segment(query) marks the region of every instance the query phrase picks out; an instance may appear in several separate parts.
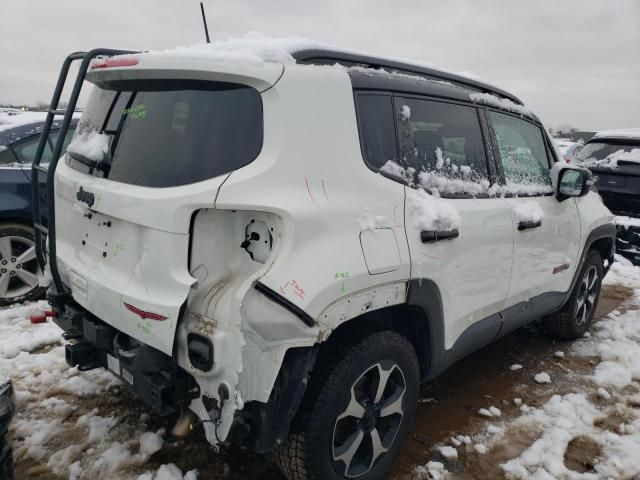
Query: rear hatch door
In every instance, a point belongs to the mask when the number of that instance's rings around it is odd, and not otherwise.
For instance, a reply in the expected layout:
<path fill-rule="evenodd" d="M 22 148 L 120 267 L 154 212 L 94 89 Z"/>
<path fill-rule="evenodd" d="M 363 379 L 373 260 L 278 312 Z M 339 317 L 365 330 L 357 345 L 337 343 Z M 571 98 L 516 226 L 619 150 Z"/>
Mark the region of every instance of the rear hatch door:
<path fill-rule="evenodd" d="M 260 154 L 263 132 L 262 105 L 259 91 L 246 84 L 188 78 L 156 79 L 113 75 L 93 78 L 96 83 L 67 154 L 60 162 L 56 174 L 56 202 L 57 258 L 65 283 L 70 287 L 74 299 L 97 317 L 129 335 L 170 355 L 177 323 L 191 285 L 196 281 L 189 272 L 189 232 L 192 215 L 197 209 L 214 207 L 217 191 L 230 172 L 253 161 Z"/>

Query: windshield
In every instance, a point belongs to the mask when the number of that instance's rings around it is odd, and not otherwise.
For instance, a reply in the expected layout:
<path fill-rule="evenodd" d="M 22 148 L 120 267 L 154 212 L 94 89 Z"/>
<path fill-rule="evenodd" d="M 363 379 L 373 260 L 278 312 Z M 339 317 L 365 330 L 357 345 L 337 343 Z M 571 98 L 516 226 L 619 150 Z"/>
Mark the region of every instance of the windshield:
<path fill-rule="evenodd" d="M 119 182 L 149 187 L 168 187 L 189 184 L 215 177 L 246 165 L 255 159 L 261 150 L 263 138 L 263 124 L 262 105 L 259 93 L 251 87 L 228 83 L 184 80 L 147 80 L 143 81 L 121 81 L 103 84 L 94 87 L 75 136 L 68 148 L 67 163 L 71 168 Z"/>
<path fill-rule="evenodd" d="M 589 166 L 603 166 L 615 168 L 619 165 L 630 164 L 640 164 L 640 144 L 635 145 L 626 143 L 618 142 L 597 141 L 588 143 L 580 150 L 575 154 L 574 159 L 579 162 L 583 162 Z"/>

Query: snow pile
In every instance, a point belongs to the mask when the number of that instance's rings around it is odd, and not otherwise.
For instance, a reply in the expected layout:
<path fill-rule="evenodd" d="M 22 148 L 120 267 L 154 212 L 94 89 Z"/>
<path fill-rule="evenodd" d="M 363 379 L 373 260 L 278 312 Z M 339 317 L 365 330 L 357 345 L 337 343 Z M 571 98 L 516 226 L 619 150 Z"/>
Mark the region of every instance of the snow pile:
<path fill-rule="evenodd" d="M 79 155 L 96 162 L 101 162 L 109 151 L 109 144 L 110 136 L 93 130 L 89 132 L 77 132 L 73 138 L 67 149 L 68 152 Z"/>
<path fill-rule="evenodd" d="M 424 466 L 418 466 L 415 471 L 415 475 L 417 479 L 424 480 L 444 480 L 450 478 L 450 474 L 449 473 L 441 462 L 431 461 Z"/>
<path fill-rule="evenodd" d="M 438 448 L 438 449 L 441 455 L 447 459 L 449 459 L 449 460 L 458 458 L 458 454 L 457 450 L 453 447 L 449 446 L 442 446 Z"/>
<path fill-rule="evenodd" d="M 306 49 L 327 49 L 340 50 L 322 43 L 298 37 L 269 38 L 260 32 L 249 32 L 244 37 L 221 40 L 208 44 L 200 44 L 187 47 L 181 47 L 160 51 L 150 51 L 143 54 L 124 55 L 121 57 L 148 58 L 152 57 L 163 58 L 179 57 L 200 58 L 217 62 L 261 65 L 267 62 L 275 62 L 285 64 L 295 63 L 292 53 Z"/>
<path fill-rule="evenodd" d="M 4 111 L 0 111 L 0 132 L 17 127 L 45 121 L 47 113 L 45 112 L 17 111 L 18 112 L 10 111 L 11 112 Z"/>
<path fill-rule="evenodd" d="M 625 313 L 618 311 L 612 312 L 594 326 L 595 334 L 577 345 L 574 350 L 581 355 L 597 355 L 600 359 L 592 377 L 597 398 L 610 402 L 604 407 L 594 405 L 587 393 L 580 392 L 554 396 L 539 409 L 533 409 L 511 423 L 529 428 L 543 427 L 543 435 L 518 456 L 501 465 L 507 478 L 519 479 L 542 478 L 630 478 L 640 474 L 640 413 L 633 407 L 639 399 L 634 389 L 624 390 L 640 379 L 640 311 L 630 310 Z M 565 455 L 571 441 L 577 438 L 586 438 L 599 447 L 598 458 L 592 459 L 594 472 L 580 475 L 566 466 Z M 635 289 L 634 304 L 640 300 L 640 269 L 627 263 L 615 262 L 605 282 L 626 285 Z M 605 421 L 610 415 L 616 424 L 608 428 Z M 609 386 L 615 394 L 610 393 L 602 386 Z"/>
<path fill-rule="evenodd" d="M 409 120 L 411 115 L 411 110 L 409 106 L 407 105 L 403 105 L 400 112 L 403 118 L 403 120 Z"/>
<path fill-rule="evenodd" d="M 112 393 L 117 399 L 124 393 L 119 391 L 121 382 L 107 370 L 99 369 L 83 372 L 67 367 L 61 335 L 62 331 L 53 323 L 31 324 L 29 316 L 51 309 L 45 301 L 0 309 L 0 378 L 11 378 L 15 390 L 17 410 L 11 426 L 15 462 L 33 464 L 47 477 L 55 475 L 65 478 L 80 480 L 99 478 L 137 479 L 137 474 L 127 474 L 127 470 L 143 467 L 152 455 L 163 447 L 162 432 L 148 432 L 146 424 L 137 418 L 132 422 L 127 420 L 128 409 L 115 408 L 108 414 L 101 412 L 112 403 L 105 399 Z M 148 472 L 148 479 L 196 479 L 196 472 L 178 476 L 174 467 L 165 466 L 156 472 Z M 104 403 L 101 408 L 83 409 L 82 405 L 90 405 Z M 87 400 L 80 403 L 79 397 Z"/>
<path fill-rule="evenodd" d="M 584 161 L 584 164 L 590 167 L 604 167 L 613 169 L 617 169 L 620 162 L 636 163 L 640 163 L 640 148 L 631 148 L 629 151 L 622 148 L 599 160 L 592 157 Z"/>
<path fill-rule="evenodd" d="M 209 44 L 199 44 L 186 47 L 183 46 L 161 51 L 147 51 L 143 53 L 122 55 L 114 58 L 135 58 L 144 62 L 145 58 L 194 58 L 225 63 L 261 65 L 267 62 L 275 62 L 285 64 L 296 63 L 293 54 L 303 50 L 326 50 L 339 53 L 361 55 L 378 58 L 391 62 L 397 62 L 422 68 L 426 68 L 489 84 L 472 73 L 464 71 L 455 72 L 421 60 L 389 56 L 380 56 L 373 54 L 340 47 L 296 36 L 273 38 L 265 36 L 262 32 L 247 32 L 243 37 L 218 40 Z M 432 81 L 424 77 L 415 76 L 404 73 L 388 72 L 384 70 L 359 67 L 349 67 L 373 74 L 378 73 L 392 75 L 403 75 L 419 81 Z M 450 83 L 438 81 L 450 85 Z"/>
<path fill-rule="evenodd" d="M 405 168 L 393 161 L 389 160 L 382 166 L 380 170 L 386 173 L 396 177 L 402 180 L 410 186 L 414 186 L 415 168 Z"/>
<path fill-rule="evenodd" d="M 416 190 L 414 194 L 407 196 L 408 203 L 409 215 L 417 229 L 421 230 L 436 231 L 452 231 L 460 228 L 461 224 L 461 218 L 457 210 L 452 204 L 427 193 L 422 190 Z"/>
<path fill-rule="evenodd" d="M 544 372 L 543 372 L 536 374 L 534 377 L 534 379 L 537 383 L 542 384 L 551 383 L 551 379 L 548 373 Z"/>
<path fill-rule="evenodd" d="M 636 218 L 625 216 L 617 216 L 616 215 L 615 220 L 616 225 L 621 226 L 627 229 L 631 227 L 640 227 L 640 218 Z"/>
<path fill-rule="evenodd" d="M 534 113 L 528 108 L 522 105 L 520 105 L 508 99 L 499 97 L 488 93 L 471 93 L 469 96 L 472 102 L 498 108 L 504 110 L 518 114 L 522 116 L 535 119 L 536 117 Z"/>
<path fill-rule="evenodd" d="M 541 222 L 544 217 L 544 212 L 540 206 L 538 202 L 529 200 L 521 203 L 514 203 L 513 208 L 516 222 L 520 223 L 525 222 L 534 223 Z"/>
<path fill-rule="evenodd" d="M 197 480 L 197 474 L 196 470 L 192 470 L 183 475 L 182 471 L 174 464 L 162 465 L 155 473 L 150 472 L 140 475 L 137 480 Z"/>

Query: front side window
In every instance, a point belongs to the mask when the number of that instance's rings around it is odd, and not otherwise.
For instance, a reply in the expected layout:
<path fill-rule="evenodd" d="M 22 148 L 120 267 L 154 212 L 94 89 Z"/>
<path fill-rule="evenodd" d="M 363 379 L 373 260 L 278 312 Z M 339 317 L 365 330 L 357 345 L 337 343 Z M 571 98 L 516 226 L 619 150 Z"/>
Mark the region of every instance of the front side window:
<path fill-rule="evenodd" d="M 491 111 L 489 113 L 498 146 L 499 160 L 505 179 L 507 190 L 511 193 L 545 193 L 549 190 L 551 185 L 549 160 L 542 131 L 539 127 L 529 122 L 513 116 Z"/>
<path fill-rule="evenodd" d="M 477 194 L 485 192 L 489 186 L 487 161 L 481 128 L 477 110 L 473 107 L 415 98 L 395 97 L 397 131 L 400 148 L 399 163 L 411 172 L 415 171 L 416 184 L 434 193 L 445 194 Z"/>
<path fill-rule="evenodd" d="M 263 135 L 262 103 L 259 93 L 251 87 L 228 83 L 184 80 L 144 80 L 103 83 L 94 87 L 84 114 L 78 125 L 76 134 L 68 149 L 67 163 L 74 169 L 124 183 L 149 187 L 169 187 L 189 184 L 212 178 L 235 170 L 252 162 L 258 155 L 262 147 Z"/>

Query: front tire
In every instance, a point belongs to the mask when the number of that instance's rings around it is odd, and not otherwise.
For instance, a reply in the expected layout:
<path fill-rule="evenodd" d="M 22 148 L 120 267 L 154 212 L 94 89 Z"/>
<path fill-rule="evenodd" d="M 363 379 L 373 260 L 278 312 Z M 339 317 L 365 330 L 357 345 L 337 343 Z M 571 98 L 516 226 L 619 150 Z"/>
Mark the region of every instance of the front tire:
<path fill-rule="evenodd" d="M 553 336 L 565 340 L 574 340 L 583 336 L 590 326 L 599 300 L 603 275 L 603 264 L 600 254 L 596 251 L 590 251 L 580 272 L 580 276 L 567 303 L 561 310 L 545 318 L 544 323 L 545 329 Z"/>
<path fill-rule="evenodd" d="M 32 228 L 18 224 L 5 224 L 0 226 L 0 306 L 5 306 L 26 301 L 41 298 L 45 290 L 39 283 L 42 275 L 36 257 L 34 233 Z"/>
<path fill-rule="evenodd" d="M 415 351 L 407 339 L 395 332 L 383 331 L 362 336 L 352 343 L 329 346 L 318 359 L 304 400 L 289 437 L 275 452 L 276 461 L 288 480 L 337 480 L 348 479 L 371 480 L 385 478 L 390 465 L 409 433 L 416 412 L 419 380 L 419 368 Z"/>

